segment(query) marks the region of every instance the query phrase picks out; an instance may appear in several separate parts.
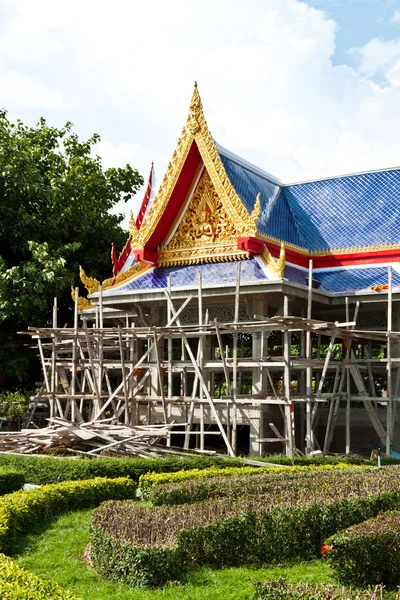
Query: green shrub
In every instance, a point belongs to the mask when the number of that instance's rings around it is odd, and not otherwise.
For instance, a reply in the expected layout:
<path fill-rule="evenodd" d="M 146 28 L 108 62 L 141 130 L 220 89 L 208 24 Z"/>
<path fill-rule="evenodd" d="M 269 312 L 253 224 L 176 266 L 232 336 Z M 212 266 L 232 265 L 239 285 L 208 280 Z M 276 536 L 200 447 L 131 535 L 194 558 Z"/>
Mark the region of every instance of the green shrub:
<path fill-rule="evenodd" d="M 24 456 L 9 454 L 0 456 L 0 466 L 12 468 L 24 474 L 28 483 L 37 484 L 57 483 L 62 481 L 81 480 L 97 477 L 128 477 L 137 483 L 141 475 L 150 472 L 172 472 L 190 469 L 203 469 L 211 466 L 221 468 L 244 465 L 241 459 L 220 458 L 205 456 L 192 456 L 146 459 L 134 457 L 128 458 L 84 458 L 76 457 L 72 458 L 41 456 Z"/>
<path fill-rule="evenodd" d="M 47 485 L 40 488 L 17 492 L 0 497 L 0 551 L 6 551 L 17 534 L 21 533 L 26 527 L 45 518 L 59 514 L 66 511 L 95 506 L 106 500 L 113 498 L 120 499 L 135 498 L 136 484 L 127 478 L 112 479 L 96 478 L 91 480 Z"/>
<path fill-rule="evenodd" d="M 253 495 L 267 492 L 275 482 L 287 482 L 291 479 L 316 478 L 320 479 L 324 476 L 329 477 L 331 471 L 335 471 L 338 475 L 350 469 L 362 469 L 370 472 L 373 468 L 347 465 L 327 465 L 318 467 L 311 466 L 305 467 L 276 467 L 265 469 L 255 469 L 250 467 L 238 468 L 229 468 L 222 470 L 210 469 L 161 474 L 150 473 L 141 477 L 139 481 L 140 490 L 144 497 L 155 506 L 191 503 L 223 496 L 237 497 L 245 495 Z M 172 483 L 158 483 L 168 480 Z"/>
<path fill-rule="evenodd" d="M 6 600 L 80 600 L 67 591 L 61 590 L 58 585 L 54 582 L 42 580 L 18 566 L 9 558 L 0 553 L 0 570 L 1 574 L 0 581 L 0 599 Z"/>
<path fill-rule="evenodd" d="M 284 465 L 314 465 L 314 466 L 326 464 L 345 464 L 371 466 L 377 465 L 377 461 L 368 459 L 359 455 L 345 456 L 327 455 L 329 456 L 297 456 L 292 459 L 283 454 L 273 454 L 271 455 L 265 455 L 258 459 L 267 463 L 270 463 Z M 400 464 L 400 458 L 393 457 L 389 457 L 385 454 L 382 454 L 381 461 L 383 465 L 395 465 Z"/>
<path fill-rule="evenodd" d="M 13 392 L 0 392 L 0 416 L 7 418 L 9 420 L 16 419 L 14 418 L 24 416 L 27 414 L 30 400 L 30 393 L 26 391 L 23 392 L 19 391 Z"/>
<path fill-rule="evenodd" d="M 303 583 L 292 584 L 287 582 L 283 577 L 278 579 L 264 582 L 255 582 L 255 593 L 254 600 L 377 600 L 383 598 L 384 589 L 381 585 L 377 586 L 373 589 L 364 591 L 348 589 L 331 585 Z M 392 595 L 392 600 L 400 600 L 400 594 L 397 594 L 395 598 Z"/>
<path fill-rule="evenodd" d="M 132 587 L 145 588 L 153 588 L 158 587 L 170 581 L 182 580 L 186 573 L 188 565 L 186 555 L 175 548 L 159 548 L 135 547 L 129 544 L 109 536 L 101 527 L 91 526 L 91 560 L 98 573 L 102 576 L 116 582 L 123 582 Z"/>
<path fill-rule="evenodd" d="M 400 585 L 400 511 L 384 513 L 339 533 L 326 541 L 328 546 L 332 546 L 328 555 L 334 570 L 340 582 L 362 586 L 381 583 L 392 588 Z"/>
<path fill-rule="evenodd" d="M 25 477 L 22 473 L 9 469 L 0 469 L 0 495 L 8 494 L 21 489 L 25 482 Z"/>
<path fill-rule="evenodd" d="M 96 557 L 95 565 L 108 565 L 102 572 L 118 580 L 128 580 L 132 565 L 124 562 L 125 545 L 131 545 L 131 557 L 145 550 L 141 557 L 141 569 L 151 569 L 153 550 L 159 561 L 173 561 L 175 577 L 178 564 L 180 571 L 179 580 L 183 577 L 189 565 L 193 567 L 203 565 L 214 567 L 236 566 L 246 563 L 275 563 L 290 560 L 320 557 L 320 547 L 325 538 L 344 528 L 376 515 L 381 511 L 400 508 L 400 483 L 397 466 L 370 472 L 331 472 L 329 477 L 320 477 L 277 482 L 268 493 L 244 497 L 227 497 L 181 506 L 147 507 L 133 502 L 106 502 L 93 514 L 92 539 L 93 550 Z M 108 554 L 110 547 L 121 560 L 114 569 L 115 561 Z M 133 575 L 131 581 L 138 577 Z"/>

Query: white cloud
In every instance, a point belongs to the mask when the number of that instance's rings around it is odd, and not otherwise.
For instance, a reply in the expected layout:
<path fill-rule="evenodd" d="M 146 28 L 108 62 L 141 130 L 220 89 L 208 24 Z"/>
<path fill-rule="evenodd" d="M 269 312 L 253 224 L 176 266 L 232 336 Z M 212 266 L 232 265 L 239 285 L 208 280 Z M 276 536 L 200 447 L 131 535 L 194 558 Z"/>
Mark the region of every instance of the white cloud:
<path fill-rule="evenodd" d="M 368 76 L 372 76 L 385 71 L 393 64 L 393 62 L 400 58 L 400 39 L 385 41 L 380 39 L 374 38 L 361 48 L 353 49 L 353 53 L 360 59 L 359 72 Z"/>
<path fill-rule="evenodd" d="M 0 46 L 0 67 L 19 83 L 10 82 L 6 108 L 23 118 L 32 119 L 45 113 L 51 106 L 59 110 L 58 119 L 74 121 L 78 131 L 84 138 L 97 130 L 106 141 L 98 148 L 107 163 L 124 164 L 128 159 L 147 178 L 152 158 L 160 180 L 185 120 L 194 80 L 198 80 L 210 129 L 218 142 L 286 181 L 298 180 L 347 172 L 398 165 L 400 161 L 400 40 L 383 41 L 375 38 L 355 52 L 360 64 L 358 70 L 345 66 L 333 66 L 331 60 L 335 47 L 336 24 L 322 12 L 296 0 L 229 0 L 203 0 L 201 6 L 193 0 L 114 1 L 74 0 L 56 2 L 48 0 L 8 0 L 10 12 Z M 20 102 L 25 81 L 28 90 L 29 106 Z M 370 78 L 380 74 L 386 78 L 386 86 L 380 86 Z M 31 79 L 42 82 L 48 92 L 33 89 Z M 23 111 L 36 106 L 36 113 Z"/>
<path fill-rule="evenodd" d="M 395 23 L 400 23 L 400 11 L 395 11 L 394 15 L 392 16 L 391 21 Z"/>
<path fill-rule="evenodd" d="M 1 101 L 3 108 L 10 107 L 12 111 L 34 108 L 39 108 L 42 110 L 58 110 L 67 109 L 68 105 L 60 90 L 54 89 L 45 82 L 31 77 L 27 74 L 23 74 L 15 72 L 0 71 L 0 79 Z"/>

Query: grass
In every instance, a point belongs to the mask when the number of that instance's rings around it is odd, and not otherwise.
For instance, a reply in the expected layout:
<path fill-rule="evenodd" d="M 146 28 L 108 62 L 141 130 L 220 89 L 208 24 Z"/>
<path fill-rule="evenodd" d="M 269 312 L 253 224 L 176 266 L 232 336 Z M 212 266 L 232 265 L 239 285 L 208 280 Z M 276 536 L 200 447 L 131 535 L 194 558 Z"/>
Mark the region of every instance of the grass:
<path fill-rule="evenodd" d="M 143 591 L 129 588 L 123 585 L 110 583 L 102 580 L 84 561 L 83 552 L 89 540 L 89 528 L 92 510 L 86 510 L 63 515 L 56 520 L 44 522 L 29 533 L 19 539 L 14 549 L 13 558 L 18 564 L 42 578 L 56 580 L 61 587 L 68 589 L 77 596 L 87 600 L 153 600 L 161 599 L 192 600 L 250 600 L 254 593 L 254 581 L 270 579 L 284 576 L 293 582 L 333 583 L 332 573 L 327 563 L 321 560 L 312 562 L 271 568 L 233 568 L 221 570 L 201 569 L 192 572 L 189 579 L 184 585 L 167 587 L 153 591 Z"/>

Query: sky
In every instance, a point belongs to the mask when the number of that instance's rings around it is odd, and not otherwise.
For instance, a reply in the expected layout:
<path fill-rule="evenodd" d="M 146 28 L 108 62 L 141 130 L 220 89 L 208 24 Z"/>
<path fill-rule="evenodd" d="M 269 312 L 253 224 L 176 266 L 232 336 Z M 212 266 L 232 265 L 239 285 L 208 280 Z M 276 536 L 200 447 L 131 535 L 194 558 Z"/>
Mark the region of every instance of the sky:
<path fill-rule="evenodd" d="M 400 0 L 201 0 L 112 0 L 0 0 L 0 107 L 7 110 L 11 119 L 18 118 L 33 126 L 41 116 L 56 127 L 72 120 L 81 139 L 98 132 L 102 140 L 96 149 L 105 167 L 132 164 L 147 179 L 152 159 L 160 182 L 186 119 L 194 82 L 197 81 L 210 131 L 218 143 L 288 183 L 353 172 L 400 166 Z M 117 207 L 122 211 L 137 211 L 142 192 L 130 204 Z"/>

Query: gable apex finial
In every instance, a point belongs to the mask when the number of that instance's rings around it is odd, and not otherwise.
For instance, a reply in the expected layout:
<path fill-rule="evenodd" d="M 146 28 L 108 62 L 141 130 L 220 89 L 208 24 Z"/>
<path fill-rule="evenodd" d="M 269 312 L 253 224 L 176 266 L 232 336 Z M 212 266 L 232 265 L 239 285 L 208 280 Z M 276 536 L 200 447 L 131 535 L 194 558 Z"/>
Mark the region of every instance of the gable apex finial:
<path fill-rule="evenodd" d="M 195 81 L 194 88 L 191 100 L 190 107 L 190 113 L 195 117 L 197 117 L 201 115 L 203 111 L 202 103 L 198 89 L 197 81 Z"/>

